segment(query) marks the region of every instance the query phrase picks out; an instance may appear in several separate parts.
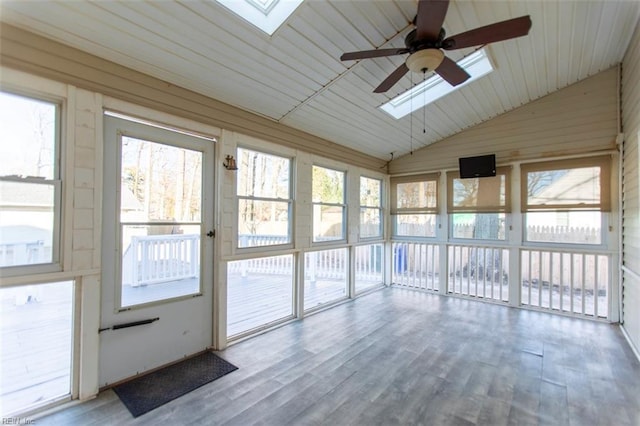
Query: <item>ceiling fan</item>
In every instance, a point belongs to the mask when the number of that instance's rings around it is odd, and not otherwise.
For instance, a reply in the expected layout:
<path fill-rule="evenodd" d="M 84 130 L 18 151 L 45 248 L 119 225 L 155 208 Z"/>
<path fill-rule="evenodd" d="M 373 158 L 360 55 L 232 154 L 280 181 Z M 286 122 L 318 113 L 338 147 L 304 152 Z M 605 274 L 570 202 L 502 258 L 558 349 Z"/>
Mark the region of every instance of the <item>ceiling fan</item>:
<path fill-rule="evenodd" d="M 453 86 L 459 85 L 471 76 L 454 61 L 444 55 L 443 50 L 452 50 L 487 44 L 527 35 L 532 24 L 530 16 L 524 16 L 480 27 L 446 38 L 446 31 L 442 27 L 449 4 L 449 0 L 419 0 L 417 14 L 414 20 L 415 27 L 405 38 L 405 48 L 390 48 L 344 53 L 340 59 L 344 61 L 397 55 L 409 53 L 407 60 L 388 76 L 373 92 L 382 93 L 387 91 L 401 79 L 408 71 L 419 72 L 434 71 Z"/>

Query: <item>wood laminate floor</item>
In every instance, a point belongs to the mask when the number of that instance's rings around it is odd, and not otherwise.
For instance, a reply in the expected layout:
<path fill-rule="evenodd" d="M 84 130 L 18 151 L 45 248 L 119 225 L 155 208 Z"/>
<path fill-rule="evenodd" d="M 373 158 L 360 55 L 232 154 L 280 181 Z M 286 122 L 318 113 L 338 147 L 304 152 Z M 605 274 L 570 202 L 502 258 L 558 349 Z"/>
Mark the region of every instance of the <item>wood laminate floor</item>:
<path fill-rule="evenodd" d="M 398 288 L 385 288 L 234 345 L 218 354 L 238 366 L 238 370 L 138 418 L 134 419 L 111 390 L 103 392 L 95 399 L 36 420 L 37 425 L 133 425 L 137 424 L 204 425 L 582 425 L 640 425 L 640 365 L 617 326 Z"/>

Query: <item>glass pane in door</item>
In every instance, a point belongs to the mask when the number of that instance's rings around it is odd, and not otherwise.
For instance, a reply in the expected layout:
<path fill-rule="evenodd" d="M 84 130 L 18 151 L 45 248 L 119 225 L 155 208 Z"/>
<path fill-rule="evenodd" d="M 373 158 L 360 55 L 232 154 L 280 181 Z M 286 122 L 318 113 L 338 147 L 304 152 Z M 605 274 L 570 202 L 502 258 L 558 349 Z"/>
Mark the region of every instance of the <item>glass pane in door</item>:
<path fill-rule="evenodd" d="M 152 222 L 157 221 L 168 222 L 199 222 L 201 217 L 202 167 L 202 152 L 124 136 L 122 140 L 121 157 L 121 173 L 120 216 L 121 222 Z"/>
<path fill-rule="evenodd" d="M 202 152 L 129 137 L 123 137 L 121 147 L 120 228 L 121 254 L 121 308 L 201 293 L 200 269 L 202 222 Z"/>

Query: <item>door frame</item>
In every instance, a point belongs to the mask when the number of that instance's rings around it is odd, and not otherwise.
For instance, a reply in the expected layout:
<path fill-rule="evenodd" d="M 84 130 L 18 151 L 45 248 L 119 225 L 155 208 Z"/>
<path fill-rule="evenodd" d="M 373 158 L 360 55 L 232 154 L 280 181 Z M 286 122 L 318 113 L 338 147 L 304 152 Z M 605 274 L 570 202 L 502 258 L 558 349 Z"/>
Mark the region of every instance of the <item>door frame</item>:
<path fill-rule="evenodd" d="M 102 387 L 175 361 L 183 357 L 195 354 L 212 346 L 216 328 L 214 299 L 216 275 L 214 268 L 215 250 L 214 239 L 206 236 L 209 230 L 213 230 L 216 223 L 217 188 L 215 164 L 217 146 L 215 137 L 185 130 L 184 121 L 179 119 L 180 125 L 152 120 L 158 115 L 149 110 L 151 120 L 139 120 L 133 117 L 117 113 L 104 114 L 104 174 L 103 239 L 102 272 L 103 286 L 101 302 L 100 328 L 108 330 L 116 318 L 119 324 L 143 320 L 152 316 L 149 312 L 162 312 L 170 320 L 162 327 L 173 326 L 172 316 L 181 307 L 191 315 L 182 315 L 184 321 L 195 323 L 202 322 L 188 339 L 190 344 L 178 345 L 184 352 L 157 354 L 158 360 L 145 361 L 140 365 L 125 366 L 116 374 L 112 374 L 105 365 L 108 360 L 109 345 L 125 344 L 125 348 L 138 344 L 145 330 L 153 330 L 149 325 L 133 327 L 127 332 L 112 330 L 101 333 L 100 342 L 99 382 Z M 199 145 L 203 155 L 202 178 L 207 184 L 202 187 L 200 258 L 200 285 L 198 293 L 130 307 L 118 308 L 120 303 L 114 299 L 120 295 L 116 288 L 121 285 L 120 268 L 113 268 L 121 262 L 120 235 L 119 207 L 120 137 L 113 138 L 114 126 L 123 123 L 146 129 L 151 133 L 170 132 L 171 136 L 181 132 L 188 138 L 197 138 L 204 141 Z M 155 142 L 172 144 L 166 140 L 157 140 L 147 135 L 128 132 L 124 134 Z M 140 363 L 141 355 L 133 353 L 132 363 Z M 190 316 L 201 309 L 204 317 Z M 162 341 L 164 347 L 177 346 L 173 343 Z M 185 336 L 190 329 L 183 324 Z M 164 339 L 166 335 L 155 333 L 157 337 Z M 189 143 L 175 145 L 188 148 Z M 123 375 L 124 370 L 130 371 Z"/>

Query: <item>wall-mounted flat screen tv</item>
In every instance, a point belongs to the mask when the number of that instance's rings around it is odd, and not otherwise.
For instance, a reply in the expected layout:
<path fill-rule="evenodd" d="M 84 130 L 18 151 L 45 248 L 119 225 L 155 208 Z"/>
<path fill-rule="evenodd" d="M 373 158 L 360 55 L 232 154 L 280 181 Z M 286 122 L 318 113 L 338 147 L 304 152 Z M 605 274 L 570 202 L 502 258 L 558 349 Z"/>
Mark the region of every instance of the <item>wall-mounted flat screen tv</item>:
<path fill-rule="evenodd" d="M 459 158 L 459 168 L 460 178 L 472 178 L 496 176 L 496 165 L 495 154 L 487 155 L 480 156 Z"/>

